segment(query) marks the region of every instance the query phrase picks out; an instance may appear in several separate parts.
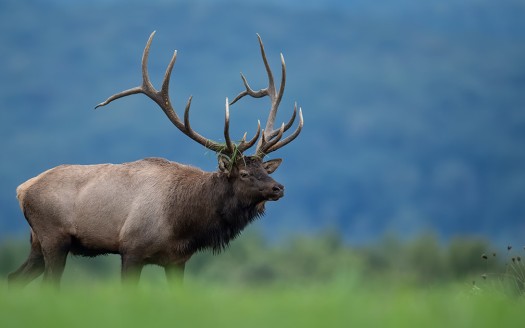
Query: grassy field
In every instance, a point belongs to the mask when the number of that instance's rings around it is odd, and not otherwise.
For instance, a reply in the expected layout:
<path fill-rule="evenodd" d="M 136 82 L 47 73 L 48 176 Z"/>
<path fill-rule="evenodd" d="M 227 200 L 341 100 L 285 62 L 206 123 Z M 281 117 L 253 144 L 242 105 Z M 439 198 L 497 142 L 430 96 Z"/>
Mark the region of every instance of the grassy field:
<path fill-rule="evenodd" d="M 460 240 L 441 247 L 435 238 L 424 236 L 404 244 L 389 239 L 365 249 L 354 249 L 329 236 L 312 239 L 296 239 L 283 246 L 266 245 L 258 238 L 247 235 L 225 252 L 216 256 L 206 253 L 196 255 L 189 263 L 183 288 L 174 290 L 167 285 L 163 270 L 155 266 L 146 266 L 139 287 L 132 289 L 123 287 L 119 281 L 120 260 L 115 256 L 93 258 L 69 257 L 60 292 L 47 287 L 36 281 L 23 289 L 7 290 L 5 279 L 7 272 L 14 270 L 25 258 L 28 251 L 15 245 L 0 247 L 0 269 L 0 327 L 113 327 L 327 327 L 477 327 L 525 327 L 525 264 L 522 247 L 499 249 L 475 240 Z"/>
<path fill-rule="evenodd" d="M 161 267 L 146 266 L 139 286 L 134 289 L 124 288 L 119 281 L 120 262 L 118 256 L 91 258 L 69 257 L 60 291 L 48 289 L 37 280 L 24 289 L 7 290 L 5 279 L 7 273 L 15 269 L 27 256 L 27 242 L 6 244 L 0 250 L 0 328 L 23 327 L 168 327 L 391 327 L 462 327 L 525 327 L 525 250 L 521 247 L 499 249 L 476 239 L 460 239 L 443 246 L 430 234 L 404 243 L 388 238 L 374 245 L 359 249 L 345 245 L 334 234 L 311 238 L 297 238 L 282 244 L 265 244 L 262 238 L 248 234 L 232 245 L 228 251 L 217 255 L 206 253 L 198 254 L 189 262 L 183 289 L 170 290 Z"/>
<path fill-rule="evenodd" d="M 33 284 L 22 290 L 8 290 L 4 284 L 0 288 L 0 327 L 165 327 L 170 326 L 191 327 L 394 327 L 525 327 L 525 301 L 523 297 L 511 296 L 495 288 L 479 289 L 468 285 L 449 285 L 431 288 L 405 288 L 397 286 L 375 286 L 365 287 L 343 282 L 316 286 L 274 286 L 244 288 L 231 286 L 207 285 L 187 280 L 181 290 L 170 290 L 165 283 L 143 283 L 136 289 L 125 288 L 116 283 L 91 283 L 86 286 L 67 284 L 57 291 Z"/>

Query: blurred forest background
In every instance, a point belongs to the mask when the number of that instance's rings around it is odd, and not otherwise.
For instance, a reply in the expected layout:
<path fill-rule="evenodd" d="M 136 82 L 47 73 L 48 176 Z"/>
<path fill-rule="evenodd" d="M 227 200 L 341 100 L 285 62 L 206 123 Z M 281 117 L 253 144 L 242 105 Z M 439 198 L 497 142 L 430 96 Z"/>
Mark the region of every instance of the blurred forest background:
<path fill-rule="evenodd" d="M 215 171 L 216 157 L 181 134 L 149 99 L 142 95 L 129 97 L 95 111 L 94 106 L 116 92 L 140 84 L 140 58 L 150 32 L 157 31 L 148 60 L 153 83 L 158 86 L 174 49 L 179 51 L 171 83 L 171 99 L 179 112 L 192 94 L 192 126 L 208 137 L 221 140 L 224 97 L 234 98 L 243 88 L 239 73 L 244 72 L 254 89 L 267 86 L 255 32 L 262 36 L 271 66 L 279 73 L 279 52 L 284 54 L 288 72 L 287 87 L 277 121 L 288 121 L 295 100 L 303 109 L 306 124 L 300 138 L 271 156 L 285 158 L 274 178 L 286 186 L 285 199 L 269 204 L 266 216 L 251 226 L 207 274 L 225 275 L 227 270 L 219 270 L 234 255 L 238 265 L 250 260 L 247 276 L 287 276 L 281 269 L 272 268 L 272 258 L 315 275 L 312 263 L 320 270 L 357 265 L 365 269 L 410 268 L 413 262 L 424 272 L 413 279 L 429 277 L 427 270 L 443 278 L 478 270 L 480 254 L 497 245 L 525 245 L 525 2 L 519 0 L 349 1 L 203 1 L 34 1 L 0 0 L 0 275 L 18 266 L 27 251 L 28 228 L 15 198 L 15 188 L 22 182 L 54 166 L 66 163 L 120 163 L 153 155 Z M 257 119 L 266 119 L 268 100 L 244 100 L 231 108 L 232 134 L 236 140 L 255 131 Z M 190 269 L 196 274 L 209 258 L 206 254 L 191 261 Z"/>

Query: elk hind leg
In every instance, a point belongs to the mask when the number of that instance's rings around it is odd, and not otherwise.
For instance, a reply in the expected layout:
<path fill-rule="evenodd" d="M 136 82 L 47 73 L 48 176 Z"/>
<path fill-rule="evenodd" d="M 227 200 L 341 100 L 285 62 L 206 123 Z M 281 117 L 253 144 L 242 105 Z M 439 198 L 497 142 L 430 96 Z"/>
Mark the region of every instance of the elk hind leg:
<path fill-rule="evenodd" d="M 35 279 L 39 276 L 44 272 L 45 264 L 44 258 L 39 240 L 36 236 L 32 230 L 31 233 L 31 238 L 30 236 L 31 248 L 30 253 L 26 261 L 15 271 L 8 275 L 8 282 L 9 288 L 16 284 L 22 287 L 26 285 Z"/>
<path fill-rule="evenodd" d="M 47 283 L 57 286 L 59 285 L 65 266 L 71 243 L 71 238 L 68 236 L 63 236 L 59 237 L 57 236 L 54 238 L 50 238 L 41 244 L 45 262 L 44 276 L 43 280 Z"/>

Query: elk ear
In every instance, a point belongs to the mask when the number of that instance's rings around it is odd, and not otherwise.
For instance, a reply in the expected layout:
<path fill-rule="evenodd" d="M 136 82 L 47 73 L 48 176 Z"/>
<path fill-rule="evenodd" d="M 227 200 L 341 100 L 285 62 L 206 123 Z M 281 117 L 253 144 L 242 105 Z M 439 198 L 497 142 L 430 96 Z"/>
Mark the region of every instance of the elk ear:
<path fill-rule="evenodd" d="M 270 174 L 272 173 L 278 168 L 282 161 L 282 159 L 272 159 L 274 160 L 270 160 L 263 163 L 263 167 L 269 175 Z"/>
<path fill-rule="evenodd" d="M 219 171 L 223 173 L 225 173 L 229 175 L 230 171 L 231 163 L 230 165 L 230 160 L 227 156 L 221 155 L 218 156 L 218 161 Z"/>

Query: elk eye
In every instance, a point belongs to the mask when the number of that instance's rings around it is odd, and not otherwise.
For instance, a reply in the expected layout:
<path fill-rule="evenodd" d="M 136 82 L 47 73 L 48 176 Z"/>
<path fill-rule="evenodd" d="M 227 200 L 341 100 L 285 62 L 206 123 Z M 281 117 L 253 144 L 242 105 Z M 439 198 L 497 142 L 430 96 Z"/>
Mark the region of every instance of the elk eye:
<path fill-rule="evenodd" d="M 250 173 L 249 175 L 249 172 L 242 170 L 239 174 L 241 178 L 245 178 L 249 177 Z"/>

